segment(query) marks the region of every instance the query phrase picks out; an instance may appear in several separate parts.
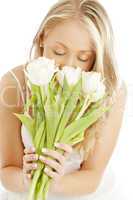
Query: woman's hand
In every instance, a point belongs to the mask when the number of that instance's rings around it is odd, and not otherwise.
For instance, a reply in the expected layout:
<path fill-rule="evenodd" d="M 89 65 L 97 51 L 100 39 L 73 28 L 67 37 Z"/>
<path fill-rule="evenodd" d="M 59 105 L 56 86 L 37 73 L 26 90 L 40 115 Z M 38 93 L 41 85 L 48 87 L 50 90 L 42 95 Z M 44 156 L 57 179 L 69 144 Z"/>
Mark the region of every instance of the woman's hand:
<path fill-rule="evenodd" d="M 71 148 L 73 147 L 67 144 L 61 143 L 56 144 L 58 145 L 54 145 L 57 147 L 63 150 L 64 150 L 64 154 L 63 155 L 57 151 L 56 150 L 46 149 L 46 152 L 43 147 L 42 151 L 43 153 L 44 154 L 47 156 L 43 156 L 43 155 L 39 156 L 39 158 L 44 164 L 48 165 L 48 167 L 53 168 L 47 170 L 47 167 L 44 170 L 44 171 L 48 176 L 52 177 L 54 181 L 58 181 L 64 174 L 65 162 L 66 160 L 69 156 L 73 149 Z M 53 158 L 54 159 L 48 159 L 45 157 L 48 156 L 49 156 Z"/>
<path fill-rule="evenodd" d="M 28 148 L 26 148 L 24 149 L 24 153 L 25 155 L 23 157 L 23 177 L 24 183 L 26 190 L 28 189 L 31 182 L 32 175 L 31 171 L 37 169 L 37 161 L 39 157 L 37 154 L 34 153 L 36 153 L 34 148 L 32 147 Z"/>

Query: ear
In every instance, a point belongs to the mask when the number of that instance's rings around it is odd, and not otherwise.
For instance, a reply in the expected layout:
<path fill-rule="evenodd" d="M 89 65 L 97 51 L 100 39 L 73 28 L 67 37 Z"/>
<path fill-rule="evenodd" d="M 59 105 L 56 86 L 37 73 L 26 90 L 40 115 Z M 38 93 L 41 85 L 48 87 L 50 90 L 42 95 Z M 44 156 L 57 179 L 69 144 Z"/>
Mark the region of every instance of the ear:
<path fill-rule="evenodd" d="M 45 53 L 44 54 L 45 48 L 44 50 L 45 46 L 45 42 L 47 38 L 48 34 L 48 32 L 46 28 L 45 30 L 43 30 L 39 37 L 39 48 L 40 54 L 42 57 Z"/>
<path fill-rule="evenodd" d="M 44 31 L 40 34 L 39 39 L 39 45 L 42 49 L 44 46 L 44 35 L 45 37 Z"/>
<path fill-rule="evenodd" d="M 45 39 L 45 32 L 43 30 L 39 37 L 39 47 L 40 55 L 43 56 L 44 54 L 44 49 L 45 41 L 44 43 Z"/>
<path fill-rule="evenodd" d="M 40 47 L 44 47 L 45 43 L 46 38 L 47 40 L 48 33 L 48 29 L 46 27 L 41 33 L 39 37 L 39 39 Z"/>

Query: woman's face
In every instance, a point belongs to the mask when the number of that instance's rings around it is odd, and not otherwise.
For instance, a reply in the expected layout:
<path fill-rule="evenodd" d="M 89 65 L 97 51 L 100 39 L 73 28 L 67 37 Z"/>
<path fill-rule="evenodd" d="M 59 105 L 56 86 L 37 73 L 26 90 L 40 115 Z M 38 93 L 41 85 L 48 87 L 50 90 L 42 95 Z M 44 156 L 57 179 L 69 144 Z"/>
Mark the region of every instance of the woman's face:
<path fill-rule="evenodd" d="M 70 20 L 72 21 L 68 21 L 56 26 L 54 29 L 49 32 L 46 38 L 44 38 L 44 51 L 43 56 L 48 57 L 46 58 L 54 59 L 57 65 L 61 68 L 65 65 L 75 67 L 77 66 L 81 68 L 86 71 L 90 71 L 92 69 L 94 61 L 95 61 L 95 54 L 93 49 L 92 51 L 92 46 L 88 31 L 85 28 L 82 24 L 77 21 L 74 21 Z"/>

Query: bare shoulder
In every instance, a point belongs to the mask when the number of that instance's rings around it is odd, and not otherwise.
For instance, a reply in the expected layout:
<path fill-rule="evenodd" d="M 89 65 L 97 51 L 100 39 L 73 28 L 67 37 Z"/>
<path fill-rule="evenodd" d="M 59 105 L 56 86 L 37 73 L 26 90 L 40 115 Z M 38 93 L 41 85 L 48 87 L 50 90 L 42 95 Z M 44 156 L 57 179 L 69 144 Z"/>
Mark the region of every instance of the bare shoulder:
<path fill-rule="evenodd" d="M 119 120 L 120 121 L 122 120 L 125 109 L 127 98 L 127 86 L 125 81 L 123 80 L 122 80 L 120 85 L 115 91 L 115 95 L 113 104 L 111 109 L 107 116 L 106 120 L 105 118 L 106 122 L 108 121 L 108 123 L 106 123 L 106 126 L 109 122 L 110 123 L 110 124 L 115 122 Z M 119 123 L 120 122 L 116 123 L 119 124 Z"/>
<path fill-rule="evenodd" d="M 118 90 L 117 88 L 116 97 L 117 101 L 116 102 L 116 106 L 120 105 L 122 109 L 123 108 L 124 109 L 127 99 L 127 94 L 128 94 L 127 90 L 127 86 L 125 81 L 123 80 L 122 79 L 120 87 L 119 88 Z"/>
<path fill-rule="evenodd" d="M 22 84 L 24 84 L 24 75 L 23 71 L 24 67 L 25 64 L 20 64 L 22 65 L 17 66 L 13 68 L 12 68 L 4 74 L 1 78 L 1 82 L 4 83 L 14 83 L 14 82 L 11 75 L 10 71 L 13 71 L 20 82 Z"/>
<path fill-rule="evenodd" d="M 127 85 L 125 81 L 123 80 L 122 79 L 121 85 L 119 91 L 120 94 L 126 97 L 127 97 Z"/>
<path fill-rule="evenodd" d="M 21 111 L 21 109 L 18 101 L 20 100 L 20 90 L 17 83 L 15 79 L 12 75 L 10 71 L 10 70 L 14 73 L 20 84 L 23 91 L 25 91 L 25 81 L 23 69 L 25 64 L 20 64 L 22 65 L 17 66 L 13 68 L 12 68 L 3 75 L 0 80 L 0 106 L 1 108 L 15 111 Z"/>

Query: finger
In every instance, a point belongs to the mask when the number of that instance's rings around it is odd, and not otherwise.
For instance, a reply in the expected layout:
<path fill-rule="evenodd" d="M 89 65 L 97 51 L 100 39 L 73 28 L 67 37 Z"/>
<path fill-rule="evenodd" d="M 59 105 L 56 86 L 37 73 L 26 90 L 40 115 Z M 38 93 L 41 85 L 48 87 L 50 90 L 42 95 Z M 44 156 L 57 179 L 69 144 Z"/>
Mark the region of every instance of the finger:
<path fill-rule="evenodd" d="M 45 173 L 49 176 L 55 180 L 58 180 L 60 178 L 59 174 L 46 167 L 44 170 Z"/>
<path fill-rule="evenodd" d="M 27 154 L 23 156 L 23 161 L 27 162 L 36 161 L 37 161 L 39 157 L 38 154 Z"/>
<path fill-rule="evenodd" d="M 33 147 L 28 147 L 30 148 L 25 148 L 24 151 L 25 154 L 30 154 L 35 152 L 35 148 Z"/>
<path fill-rule="evenodd" d="M 57 160 L 57 161 L 63 165 L 65 161 L 65 157 L 60 153 L 56 151 L 49 149 L 43 148 L 42 151 L 44 154 L 52 157 Z"/>
<path fill-rule="evenodd" d="M 73 149 L 72 146 L 64 143 L 56 143 L 55 146 L 59 148 L 64 150 L 64 151 L 68 153 L 72 153 Z"/>
<path fill-rule="evenodd" d="M 25 163 L 24 166 L 24 173 L 27 173 L 31 171 L 32 170 L 38 169 L 37 168 L 37 163 L 31 163 L 33 164 L 28 163 L 30 164 Z"/>
<path fill-rule="evenodd" d="M 61 170 L 62 172 L 62 166 L 56 161 L 52 159 L 46 158 L 44 156 L 40 156 L 40 160 L 43 162 L 48 165 L 59 173 L 60 173 Z"/>
<path fill-rule="evenodd" d="M 31 173 L 25 173 L 24 171 L 24 178 L 29 179 L 30 179 L 31 175 Z"/>
<path fill-rule="evenodd" d="M 31 179 L 32 177 L 31 173 L 27 173 L 26 175 L 28 179 Z"/>
<path fill-rule="evenodd" d="M 68 159 L 70 157 L 70 153 L 66 152 L 65 151 L 63 156 L 66 158 L 64 159 Z"/>
<path fill-rule="evenodd" d="M 31 170 L 30 172 L 25 173 L 26 178 L 31 179 L 32 179 L 33 175 L 33 172 L 35 171 Z"/>
<path fill-rule="evenodd" d="M 31 172 L 31 179 L 33 177 L 34 171 L 33 169 Z"/>

